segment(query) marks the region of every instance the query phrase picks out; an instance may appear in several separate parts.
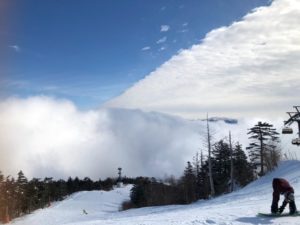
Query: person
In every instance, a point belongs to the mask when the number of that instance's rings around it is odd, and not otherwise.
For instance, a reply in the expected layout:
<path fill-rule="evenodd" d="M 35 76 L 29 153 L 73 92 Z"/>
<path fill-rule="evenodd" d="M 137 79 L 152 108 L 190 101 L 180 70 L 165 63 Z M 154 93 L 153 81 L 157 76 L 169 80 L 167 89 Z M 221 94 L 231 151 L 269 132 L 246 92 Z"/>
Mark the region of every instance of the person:
<path fill-rule="evenodd" d="M 296 213 L 297 210 L 296 207 L 294 196 L 294 190 L 292 186 L 290 185 L 288 181 L 282 178 L 274 178 L 272 183 L 273 189 L 273 198 L 271 208 L 271 212 L 273 213 L 277 213 L 281 214 L 284 210 L 287 204 L 289 204 L 289 213 L 292 214 Z M 280 194 L 284 195 L 284 200 L 280 208 L 278 208 L 278 203 L 280 198 Z"/>

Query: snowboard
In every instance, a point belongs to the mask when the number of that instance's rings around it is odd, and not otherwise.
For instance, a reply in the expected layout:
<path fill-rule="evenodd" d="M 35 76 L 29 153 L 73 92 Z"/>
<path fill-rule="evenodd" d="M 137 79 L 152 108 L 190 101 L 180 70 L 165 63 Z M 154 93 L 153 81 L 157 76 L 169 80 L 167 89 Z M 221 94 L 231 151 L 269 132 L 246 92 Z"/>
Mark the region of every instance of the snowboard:
<path fill-rule="evenodd" d="M 287 212 L 281 214 L 277 213 L 279 214 L 269 213 L 260 213 L 256 214 L 259 216 L 270 217 L 293 217 L 300 216 L 300 212 L 298 210 L 296 213 L 291 215 Z"/>

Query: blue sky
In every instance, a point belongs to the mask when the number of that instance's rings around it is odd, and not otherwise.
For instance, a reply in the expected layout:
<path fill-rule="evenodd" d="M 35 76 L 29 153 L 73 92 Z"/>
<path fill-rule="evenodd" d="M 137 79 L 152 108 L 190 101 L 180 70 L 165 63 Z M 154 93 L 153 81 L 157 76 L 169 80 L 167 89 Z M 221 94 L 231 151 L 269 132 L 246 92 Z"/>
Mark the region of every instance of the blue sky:
<path fill-rule="evenodd" d="M 239 20 L 252 9 L 256 7 L 269 4 L 269 0 L 172 0 L 150 1 L 134 0 L 110 1 L 112 0 L 66 1 L 46 0 L 42 1 L 24 0 L 10 5 L 10 15 L 6 15 L 7 19 L 7 26 L 1 26 L 0 38 L 7 39 L 0 46 L 5 55 L 9 60 L 9 64 L 0 67 L 7 94 L 22 97 L 38 95 L 47 95 L 72 100 L 79 108 L 84 109 L 96 108 L 106 101 L 119 95 L 139 80 L 143 78 L 173 56 L 181 49 L 185 49 L 200 42 L 204 37 L 206 33 L 215 28 L 229 25 L 233 22 Z"/>

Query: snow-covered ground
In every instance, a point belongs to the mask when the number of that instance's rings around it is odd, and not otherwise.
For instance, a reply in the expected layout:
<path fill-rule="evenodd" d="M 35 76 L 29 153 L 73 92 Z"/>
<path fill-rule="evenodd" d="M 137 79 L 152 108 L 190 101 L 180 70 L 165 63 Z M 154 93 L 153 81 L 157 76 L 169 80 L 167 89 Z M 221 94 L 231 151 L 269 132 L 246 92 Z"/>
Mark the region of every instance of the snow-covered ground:
<path fill-rule="evenodd" d="M 61 202 L 57 203 L 46 209 L 38 210 L 30 215 L 15 220 L 10 224 L 19 225 L 106 225 L 110 224 L 121 225 L 135 224 L 135 225 L 190 224 L 275 224 L 300 224 L 300 217 L 265 218 L 256 216 L 257 212 L 269 212 L 272 198 L 272 179 L 275 177 L 283 177 L 290 181 L 295 190 L 296 204 L 300 205 L 300 161 L 286 161 L 281 163 L 277 170 L 250 184 L 246 187 L 236 192 L 218 197 L 214 199 L 206 201 L 199 201 L 190 205 L 178 205 L 158 207 L 151 207 L 121 211 L 118 210 L 122 201 L 129 199 L 130 186 L 119 188 L 109 192 L 100 191 L 80 192 L 73 195 Z M 84 209 L 88 214 L 83 213 Z"/>

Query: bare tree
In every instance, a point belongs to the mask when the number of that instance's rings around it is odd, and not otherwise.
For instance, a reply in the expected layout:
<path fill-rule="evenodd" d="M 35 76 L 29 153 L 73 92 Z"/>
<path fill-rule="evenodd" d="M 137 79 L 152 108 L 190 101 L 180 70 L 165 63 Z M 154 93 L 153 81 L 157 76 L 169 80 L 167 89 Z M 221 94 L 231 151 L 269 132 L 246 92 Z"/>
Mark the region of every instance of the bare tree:
<path fill-rule="evenodd" d="M 231 167 L 230 177 L 231 183 L 230 187 L 230 191 L 231 193 L 234 189 L 234 171 L 233 156 L 232 142 L 231 139 L 231 133 L 229 130 L 229 140 L 230 156 L 230 163 L 231 161 L 230 165 L 231 163 L 230 169 Z"/>
<path fill-rule="evenodd" d="M 211 154 L 211 136 L 209 124 L 208 119 L 208 114 L 207 117 L 207 138 L 208 154 L 208 158 L 209 174 L 209 179 L 210 183 L 211 195 L 212 197 L 215 196 L 215 191 L 213 179 L 212 175 L 212 171 Z"/>
<path fill-rule="evenodd" d="M 281 159 L 281 149 L 278 143 L 279 142 L 277 142 L 270 140 L 267 145 L 266 148 L 265 153 L 264 151 L 265 164 L 267 171 L 271 171 L 272 170 L 276 167 L 277 167 L 278 163 Z"/>

